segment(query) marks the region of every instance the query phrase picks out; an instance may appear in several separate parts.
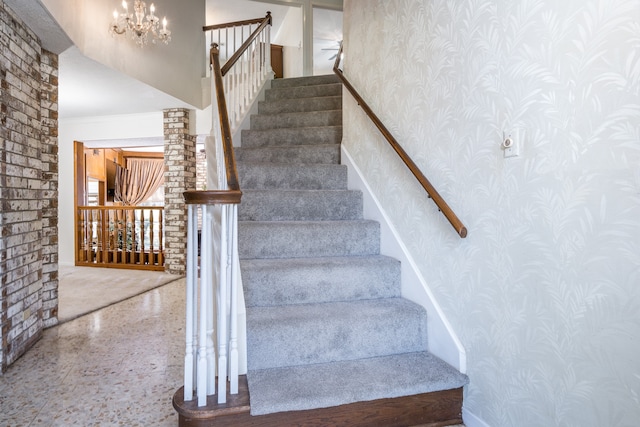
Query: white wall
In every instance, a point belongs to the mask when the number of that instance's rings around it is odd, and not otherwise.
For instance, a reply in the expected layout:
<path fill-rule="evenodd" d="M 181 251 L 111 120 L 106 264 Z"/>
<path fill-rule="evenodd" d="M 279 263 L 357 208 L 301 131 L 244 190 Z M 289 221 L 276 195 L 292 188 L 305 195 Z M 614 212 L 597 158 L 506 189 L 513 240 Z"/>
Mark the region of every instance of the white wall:
<path fill-rule="evenodd" d="M 470 383 L 465 392 L 465 421 L 467 425 L 516 426 L 633 426 L 640 416 L 640 162 L 640 0 L 534 0 L 515 2 L 504 0 L 478 0 L 459 2 L 440 0 L 344 0 L 345 73 L 467 226 L 470 236 L 460 239 L 351 99 L 345 97 L 344 144 L 392 220 L 465 349 Z M 506 160 L 500 147 L 503 131 L 516 131 L 521 155 Z"/>
<path fill-rule="evenodd" d="M 272 43 L 283 46 L 283 78 L 298 77 L 303 76 L 303 60 L 302 37 L 302 7 L 289 7 L 278 32 L 275 35 Z"/>
<path fill-rule="evenodd" d="M 179 2 L 164 0 L 155 0 L 157 14 L 160 18 L 167 17 L 172 40 L 168 45 L 161 44 L 157 46 L 150 44 L 142 49 L 122 36 L 115 38 L 109 35 L 108 30 L 115 10 L 121 11 L 121 1 L 41 0 L 44 5 L 82 53 L 91 59 L 124 73 L 198 108 L 204 108 L 200 80 L 205 74 L 206 63 L 204 34 L 202 28 L 205 24 L 205 0 L 190 0 L 186 2 Z M 131 3 L 128 10 L 132 10 Z"/>

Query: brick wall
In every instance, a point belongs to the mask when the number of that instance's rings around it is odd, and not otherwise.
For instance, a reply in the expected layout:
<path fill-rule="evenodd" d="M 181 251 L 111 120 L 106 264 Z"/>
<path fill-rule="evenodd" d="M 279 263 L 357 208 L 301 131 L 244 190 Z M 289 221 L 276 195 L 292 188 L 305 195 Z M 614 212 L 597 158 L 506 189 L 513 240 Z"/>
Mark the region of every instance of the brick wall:
<path fill-rule="evenodd" d="M 57 324 L 58 298 L 58 58 L 56 54 L 43 50 L 41 54 L 41 81 L 42 81 L 40 102 L 41 108 L 41 148 L 42 174 L 42 246 L 43 318 L 44 326 L 49 327 Z"/>
<path fill-rule="evenodd" d="M 57 304 L 57 258 L 49 256 L 57 251 L 56 237 L 50 238 L 55 232 L 57 212 L 54 205 L 57 198 L 57 106 L 45 104 L 44 99 L 54 99 L 57 92 L 57 59 L 55 55 L 43 52 L 38 39 L 4 3 L 0 0 L 0 125 L 0 334 L 2 339 L 0 349 L 0 371 L 4 372 L 8 366 L 27 350 L 41 336 L 45 323 L 45 310 L 47 323 L 54 324 Z M 47 265 L 46 291 L 43 280 L 43 263 Z M 47 308 L 43 305 L 46 294 Z"/>
<path fill-rule="evenodd" d="M 204 149 L 202 149 L 197 152 L 196 157 L 196 190 L 207 190 L 207 166 L 206 153 Z"/>
<path fill-rule="evenodd" d="M 189 109 L 166 109 L 164 113 L 164 131 L 165 187 L 165 271 L 174 274 L 184 275 L 186 267 L 186 231 L 187 209 L 184 202 L 183 191 L 195 189 L 196 181 L 196 137 L 189 134 Z"/>

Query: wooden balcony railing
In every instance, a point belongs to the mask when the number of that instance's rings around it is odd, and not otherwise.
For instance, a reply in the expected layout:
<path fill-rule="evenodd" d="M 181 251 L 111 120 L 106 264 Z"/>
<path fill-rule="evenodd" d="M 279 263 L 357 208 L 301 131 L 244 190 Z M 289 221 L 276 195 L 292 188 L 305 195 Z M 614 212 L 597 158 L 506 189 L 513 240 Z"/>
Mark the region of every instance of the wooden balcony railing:
<path fill-rule="evenodd" d="M 427 193 L 428 197 L 432 199 L 440 211 L 442 212 L 461 238 L 467 237 L 467 229 L 461 221 L 429 181 L 422 173 L 418 167 L 400 145 L 398 142 L 352 85 L 339 67 L 342 58 L 343 46 L 341 45 L 334 64 L 333 71 L 338 77 L 360 106 L 412 173 L 422 186 Z"/>
<path fill-rule="evenodd" d="M 120 268 L 157 270 L 164 270 L 163 233 L 164 227 L 163 207 L 124 207 L 102 206 L 79 206 L 77 210 L 76 243 L 76 265 L 81 266 L 111 267 Z"/>

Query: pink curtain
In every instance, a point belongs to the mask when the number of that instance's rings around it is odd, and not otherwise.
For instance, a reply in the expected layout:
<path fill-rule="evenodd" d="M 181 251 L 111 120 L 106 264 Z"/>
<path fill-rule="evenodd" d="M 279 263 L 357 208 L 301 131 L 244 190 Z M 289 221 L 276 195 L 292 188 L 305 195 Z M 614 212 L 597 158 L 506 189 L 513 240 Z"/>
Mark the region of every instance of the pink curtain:
<path fill-rule="evenodd" d="M 115 191 L 115 202 L 121 202 L 126 206 L 133 206 L 138 205 L 148 199 L 164 182 L 164 159 L 143 159 L 127 158 L 127 169 L 116 164 Z"/>

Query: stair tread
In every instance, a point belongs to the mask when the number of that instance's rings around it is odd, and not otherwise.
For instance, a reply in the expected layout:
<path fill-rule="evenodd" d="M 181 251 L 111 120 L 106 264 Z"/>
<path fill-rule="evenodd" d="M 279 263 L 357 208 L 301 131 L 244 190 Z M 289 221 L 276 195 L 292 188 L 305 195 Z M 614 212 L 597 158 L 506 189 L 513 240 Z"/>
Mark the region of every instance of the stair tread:
<path fill-rule="evenodd" d="M 356 190 L 338 189 L 244 189 L 243 194 L 243 201 L 238 210 L 239 220 L 243 221 L 252 220 L 267 220 L 272 221 L 295 220 L 329 220 L 362 219 L 362 193 Z"/>
<path fill-rule="evenodd" d="M 328 84 L 308 85 L 285 87 L 273 87 L 265 92 L 265 100 L 268 101 L 282 99 L 309 98 L 323 96 L 339 96 L 342 92 L 342 85 L 339 83 L 326 83 Z"/>
<path fill-rule="evenodd" d="M 246 259 L 241 261 L 246 306 L 268 306 L 382 298 L 400 296 L 400 284 L 399 279 L 400 263 L 396 259 L 382 255 L 370 255 L 366 256 L 290 258 L 278 259 Z"/>
<path fill-rule="evenodd" d="M 248 162 L 258 162 L 274 164 L 340 164 L 340 144 L 315 144 L 313 145 L 291 145 L 243 148 L 239 147 L 235 149 L 236 158 L 238 163 Z"/>
<path fill-rule="evenodd" d="M 250 121 L 252 130 L 263 130 L 285 128 L 304 128 L 326 126 L 336 126 L 342 124 L 342 110 L 324 110 L 320 111 L 291 112 L 270 114 L 257 114 L 251 115 Z"/>
<path fill-rule="evenodd" d="M 355 402 L 412 395 L 462 387 L 468 383 L 468 378 L 443 361 L 427 352 L 415 352 L 367 359 L 261 370 L 250 370 L 247 375 L 251 394 L 251 415 L 335 406 Z"/>
<path fill-rule="evenodd" d="M 340 144 L 342 137 L 342 125 L 333 125 L 329 126 L 314 126 L 265 129 L 250 129 L 241 131 L 242 147 L 252 148 L 278 146 L 297 146 L 321 144 Z"/>
<path fill-rule="evenodd" d="M 339 164 L 312 164 L 257 162 L 238 162 L 240 184 L 243 189 L 267 189 L 330 190 L 347 190 L 347 167 Z"/>
<path fill-rule="evenodd" d="M 366 255 L 379 254 L 379 223 L 370 220 L 360 219 L 356 220 L 291 221 L 239 221 L 238 235 L 240 258 L 283 258 L 304 257 Z M 308 242 L 316 242 L 314 246 L 307 245 Z"/>
<path fill-rule="evenodd" d="M 262 101 L 258 102 L 258 114 L 278 114 L 294 112 L 324 111 L 341 109 L 342 103 L 342 96 L 331 95 L 329 96 L 322 96 L 303 98 L 290 98 Z"/>
<path fill-rule="evenodd" d="M 271 84 L 271 88 L 297 87 L 302 86 L 309 86 L 322 84 L 335 83 L 341 82 L 335 74 L 326 74 L 328 75 L 310 76 L 302 77 L 298 77 L 279 79 L 272 80 Z"/>
<path fill-rule="evenodd" d="M 368 300 L 345 301 L 265 307 L 247 307 L 247 346 L 253 350 L 247 360 L 249 369 L 260 369 L 358 359 L 408 352 L 427 350 L 427 329 L 426 312 L 422 306 L 403 298 L 385 298 Z"/>

